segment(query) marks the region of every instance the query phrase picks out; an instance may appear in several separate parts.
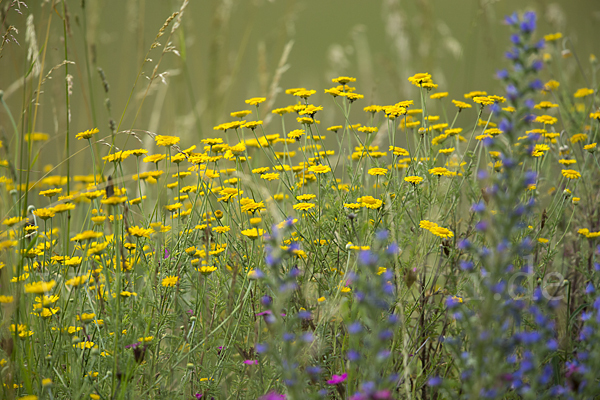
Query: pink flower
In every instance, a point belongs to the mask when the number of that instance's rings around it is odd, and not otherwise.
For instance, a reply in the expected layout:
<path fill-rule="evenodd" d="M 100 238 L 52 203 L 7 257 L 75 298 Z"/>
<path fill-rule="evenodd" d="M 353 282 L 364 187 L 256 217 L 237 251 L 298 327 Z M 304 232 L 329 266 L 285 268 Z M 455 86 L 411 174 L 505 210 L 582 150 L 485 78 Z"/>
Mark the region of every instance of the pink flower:
<path fill-rule="evenodd" d="M 265 395 L 260 397 L 259 400 L 283 400 L 287 399 L 287 396 L 283 394 L 279 394 L 275 392 L 269 392 L 269 393 Z"/>
<path fill-rule="evenodd" d="M 336 385 L 343 382 L 347 379 L 347 373 L 345 373 L 341 375 L 333 375 L 331 379 L 326 382 L 330 385 Z"/>
<path fill-rule="evenodd" d="M 244 360 L 243 363 L 247 365 L 256 365 L 258 364 L 258 360 Z"/>

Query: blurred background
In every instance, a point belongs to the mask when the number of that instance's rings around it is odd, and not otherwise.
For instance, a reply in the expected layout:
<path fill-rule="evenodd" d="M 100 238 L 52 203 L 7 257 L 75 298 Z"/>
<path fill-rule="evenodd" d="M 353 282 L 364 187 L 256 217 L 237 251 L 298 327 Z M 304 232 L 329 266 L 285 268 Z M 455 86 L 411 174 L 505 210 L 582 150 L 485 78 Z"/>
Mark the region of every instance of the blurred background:
<path fill-rule="evenodd" d="M 282 92 L 287 88 L 304 87 L 318 91 L 310 100 L 314 104 L 334 108 L 333 100 L 322 91 L 332 86 L 331 79 L 341 74 L 356 77 L 356 91 L 366 97 L 355 104 L 356 122 L 366 122 L 362 108 L 371 104 L 385 105 L 408 99 L 419 100 L 418 90 L 406 78 L 418 72 L 430 72 L 440 91 L 449 91 L 450 98 L 463 99 L 463 94 L 476 89 L 502 95 L 505 91 L 494 77 L 495 71 L 508 66 L 503 56 L 509 45 L 509 28 L 502 23 L 506 14 L 531 10 L 538 12 L 538 36 L 561 31 L 565 38 L 558 43 L 559 49 L 571 49 L 574 55 L 557 70 L 549 64 L 543 72 L 548 79 L 556 74 L 585 86 L 579 66 L 588 74 L 590 53 L 600 54 L 599 34 L 600 2 L 596 0 L 523 1 L 519 0 L 367 0 L 359 1 L 337 0 L 194 0 L 187 4 L 178 29 L 171 35 L 174 19 L 158 40 L 161 45 L 149 50 L 161 27 L 170 15 L 180 9 L 183 1 L 165 0 L 53 1 L 6 1 L 0 1 L 3 36 L 11 24 L 19 30 L 9 32 L 0 57 L 0 88 L 22 132 L 46 132 L 52 138 L 43 146 L 53 151 L 40 154 L 44 162 L 56 163 L 57 154 L 64 154 L 67 112 L 65 77 L 65 33 L 70 80 L 70 135 L 98 126 L 102 138 L 111 134 L 109 120 L 118 131 L 133 128 L 182 137 L 182 148 L 198 143 L 200 138 L 219 136 L 212 126 L 232 120 L 230 112 L 249 108 L 243 100 L 257 96 L 267 97 L 269 101 L 260 107 L 267 124 L 270 109 L 295 103 L 296 99 Z M 3 108 L 0 112 L 0 123 L 5 143 L 10 143 L 13 131 Z M 336 111 L 318 115 L 325 126 L 342 122 L 340 113 Z M 44 79 L 34 126 L 33 110 L 40 73 Z M 280 124 L 267 128 L 268 133 L 280 132 Z M 100 147 L 101 156 L 107 153 L 108 147 Z M 80 142 L 71 145 L 77 149 L 85 145 Z M 140 147 L 130 142 L 126 148 Z M 170 45 L 174 51 L 163 52 Z M 102 69 L 105 82 L 97 69 Z"/>

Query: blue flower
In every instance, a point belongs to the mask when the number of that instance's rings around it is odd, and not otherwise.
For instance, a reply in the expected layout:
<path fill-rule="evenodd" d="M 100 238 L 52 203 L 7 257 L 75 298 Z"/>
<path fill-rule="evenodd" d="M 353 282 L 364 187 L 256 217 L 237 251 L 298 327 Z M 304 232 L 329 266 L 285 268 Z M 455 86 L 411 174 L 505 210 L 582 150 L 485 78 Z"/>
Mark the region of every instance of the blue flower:
<path fill-rule="evenodd" d="M 472 261 L 469 261 L 461 260 L 459 264 L 461 269 L 465 271 L 469 271 L 473 270 L 474 265 Z"/>
<path fill-rule="evenodd" d="M 509 76 L 509 74 L 507 70 L 505 69 L 501 69 L 503 70 L 498 70 L 496 74 L 496 78 L 502 80 L 507 79 Z"/>
<path fill-rule="evenodd" d="M 384 230 L 379 230 L 375 235 L 376 240 L 381 241 L 383 241 L 387 239 L 389 235 L 389 233 L 387 230 L 383 229 Z"/>
<path fill-rule="evenodd" d="M 347 328 L 349 333 L 352 334 L 356 334 L 362 331 L 362 325 L 358 322 L 354 322 L 347 326 Z"/>
<path fill-rule="evenodd" d="M 515 11 L 512 15 L 506 16 L 504 20 L 505 24 L 509 25 L 513 25 L 517 24 L 519 20 L 518 17 L 518 15 Z"/>
<path fill-rule="evenodd" d="M 374 253 L 368 250 L 364 250 L 359 253 L 359 262 L 363 265 L 373 266 L 377 263 L 378 259 L 377 255 Z"/>
<path fill-rule="evenodd" d="M 535 72 L 539 71 L 542 69 L 544 65 L 543 61 L 539 60 L 534 60 L 531 65 L 531 67 Z"/>
<path fill-rule="evenodd" d="M 441 377 L 437 376 L 433 376 L 428 379 L 428 382 L 427 382 L 430 387 L 435 387 L 441 385 L 443 381 Z"/>
<path fill-rule="evenodd" d="M 543 89 L 544 85 L 540 79 L 535 79 L 529 83 L 529 87 L 534 90 L 538 91 L 542 89 Z"/>
<path fill-rule="evenodd" d="M 530 33 L 536 29 L 536 16 L 535 12 L 529 11 L 524 14 L 523 19 L 523 20 L 520 25 L 520 29 L 525 33 Z"/>

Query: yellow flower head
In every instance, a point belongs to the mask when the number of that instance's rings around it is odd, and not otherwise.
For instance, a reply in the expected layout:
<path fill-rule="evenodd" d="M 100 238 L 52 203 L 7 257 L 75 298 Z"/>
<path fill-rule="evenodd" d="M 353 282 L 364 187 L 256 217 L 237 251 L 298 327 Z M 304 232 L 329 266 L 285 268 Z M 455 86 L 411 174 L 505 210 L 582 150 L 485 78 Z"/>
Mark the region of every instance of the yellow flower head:
<path fill-rule="evenodd" d="M 244 103 L 252 105 L 257 106 L 267 100 L 263 97 L 253 97 L 255 98 L 251 98 L 244 101 L 246 102 Z"/>
<path fill-rule="evenodd" d="M 89 139 L 95 134 L 99 132 L 99 130 L 98 128 L 94 128 L 94 129 L 84 131 L 77 134 L 76 137 L 78 140 L 85 139 Z"/>

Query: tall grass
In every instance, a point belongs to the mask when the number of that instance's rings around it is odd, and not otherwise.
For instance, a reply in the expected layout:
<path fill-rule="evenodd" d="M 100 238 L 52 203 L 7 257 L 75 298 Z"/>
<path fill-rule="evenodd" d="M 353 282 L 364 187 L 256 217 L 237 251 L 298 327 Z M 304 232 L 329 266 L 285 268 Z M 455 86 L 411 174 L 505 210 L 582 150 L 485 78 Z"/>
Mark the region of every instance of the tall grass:
<path fill-rule="evenodd" d="M 189 79 L 183 30 L 188 4 L 186 0 L 164 21 L 141 64 L 122 112 L 112 111 L 109 79 L 98 69 L 103 92 L 89 88 L 93 122 L 100 120 L 93 105 L 104 101 L 109 128 L 74 127 L 68 122 L 81 105 L 71 101 L 72 91 L 68 5 L 65 1 L 48 14 L 46 41 L 39 51 L 33 25 L 29 26 L 31 51 L 23 74 L 24 108 L 14 111 L 0 94 L 4 114 L 3 127 L 13 135 L 4 140 L 0 290 L 0 369 L 2 398 L 263 398 L 406 399 L 551 398 L 596 398 L 598 394 L 600 300 L 596 296 L 600 228 L 597 144 L 600 114 L 597 104 L 597 60 L 570 57 L 561 50 L 562 34 L 538 35 L 536 13 L 513 14 L 504 20 L 513 32 L 507 41 L 506 69 L 500 70 L 494 92 L 447 93 L 429 72 L 403 77 L 412 95 L 388 106 L 366 103 L 360 79 L 331 76 L 331 87 L 279 89 L 293 43 L 286 44 L 267 97 L 251 97 L 213 127 L 213 134 L 194 139 L 158 131 L 157 119 L 145 122 L 141 110 L 150 93 L 158 93 L 154 107 L 161 111 L 162 64 L 168 56 L 182 58 L 184 79 Z M 64 156 L 57 150 L 54 168 L 39 166 L 49 137 L 37 116 L 46 99 L 44 84 L 64 68 Z M 50 69 L 46 63 L 51 19 L 59 17 L 64 33 L 64 62 Z M 561 73 L 575 64 L 587 85 L 573 88 Z M 230 8 L 223 2 L 213 29 L 226 29 Z M 86 44 L 85 80 L 96 79 Z M 209 107 L 217 114 L 224 101 L 222 97 Z M 85 31 L 87 6 L 81 3 Z M 210 90 L 218 98 L 218 79 Z M 216 53 L 221 42 L 217 36 L 212 47 Z M 192 87 L 188 101 L 197 102 Z"/>

